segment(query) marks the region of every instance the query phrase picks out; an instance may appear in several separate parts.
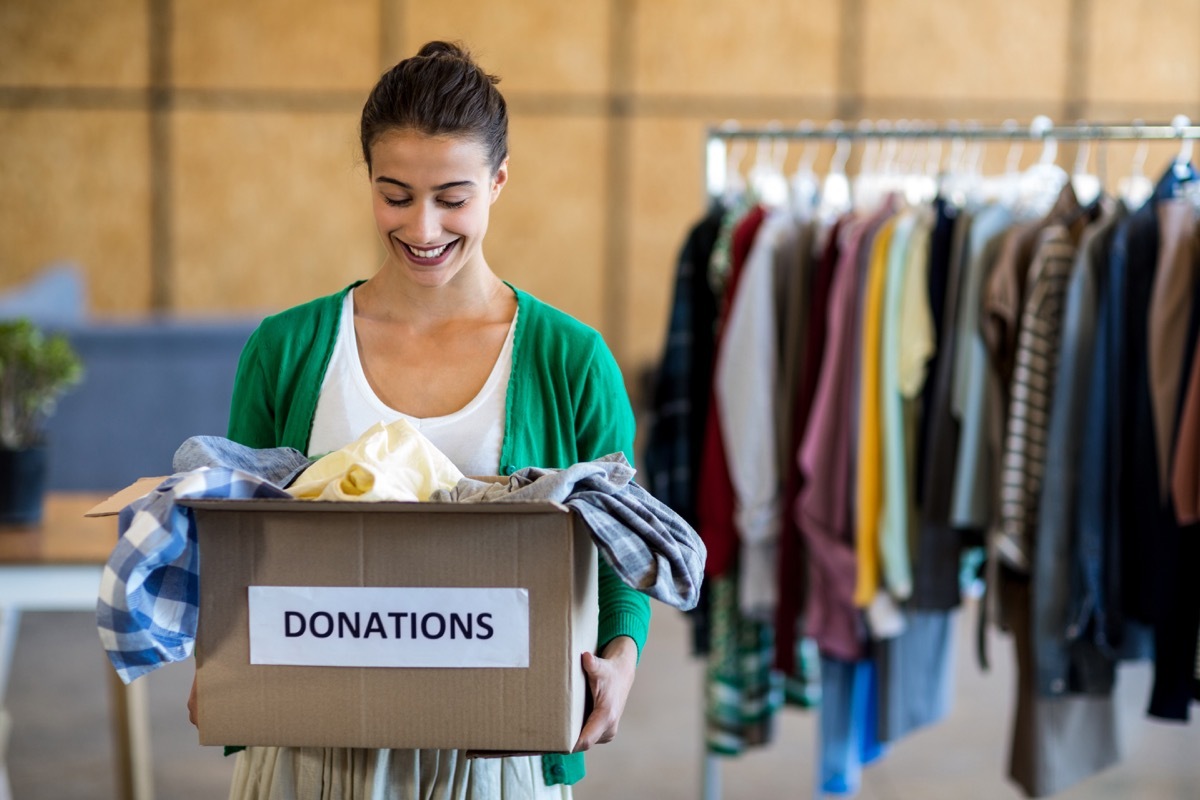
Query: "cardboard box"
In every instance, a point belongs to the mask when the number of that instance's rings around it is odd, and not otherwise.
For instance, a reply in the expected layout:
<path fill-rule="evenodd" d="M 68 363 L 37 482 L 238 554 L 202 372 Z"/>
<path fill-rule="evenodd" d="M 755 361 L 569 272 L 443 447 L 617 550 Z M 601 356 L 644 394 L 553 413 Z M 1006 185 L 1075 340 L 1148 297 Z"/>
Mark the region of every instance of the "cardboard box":
<path fill-rule="evenodd" d="M 582 522 L 564 506 L 553 504 L 332 503 L 282 500 L 185 500 L 196 512 L 201 562 L 200 608 L 196 658 L 200 744 L 470 749 L 511 752 L 567 752 L 573 749 L 583 722 L 588 691 L 580 654 L 595 648 L 597 633 L 597 552 Z M 528 597 L 528 667 L 424 667 L 304 666 L 251 663 L 250 587 L 436 587 L 461 590 L 476 588 L 525 589 Z M 409 646 L 416 639 L 456 640 L 454 646 L 471 648 L 471 624 L 476 638 L 491 640 L 496 621 L 485 614 L 457 616 L 433 613 L 409 616 L 397 606 L 365 611 L 360 619 L 302 611 L 289 612 L 287 638 L 318 634 L 340 659 L 351 646 L 364 645 L 362 633 L 374 621 L 371 645 L 376 653 Z"/>

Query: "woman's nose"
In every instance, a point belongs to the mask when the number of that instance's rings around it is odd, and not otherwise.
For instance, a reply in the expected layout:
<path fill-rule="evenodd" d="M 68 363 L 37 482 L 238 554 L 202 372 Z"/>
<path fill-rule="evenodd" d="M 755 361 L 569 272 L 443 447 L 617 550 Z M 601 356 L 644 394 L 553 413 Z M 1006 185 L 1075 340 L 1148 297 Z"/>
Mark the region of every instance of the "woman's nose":
<path fill-rule="evenodd" d="M 435 242 L 440 233 L 440 223 L 437 211 L 426 206 L 422 206 L 415 209 L 409 227 L 408 238 L 415 244 L 425 244 Z"/>

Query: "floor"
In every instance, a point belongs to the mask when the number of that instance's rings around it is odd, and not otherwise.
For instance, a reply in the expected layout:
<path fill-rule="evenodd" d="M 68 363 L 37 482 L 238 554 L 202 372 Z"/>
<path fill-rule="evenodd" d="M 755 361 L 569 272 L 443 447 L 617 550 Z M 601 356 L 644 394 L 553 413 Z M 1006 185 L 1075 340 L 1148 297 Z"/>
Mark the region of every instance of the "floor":
<path fill-rule="evenodd" d="M 114 796 L 106 694 L 107 666 L 100 651 L 92 617 L 85 613 L 30 613 L 23 618 L 8 699 L 14 724 L 8 757 L 14 800 L 105 800 Z M 651 635 L 617 740 L 589 754 L 589 776 L 575 790 L 577 800 L 631 798 L 700 799 L 705 763 L 701 749 L 701 664 L 688 656 L 688 622 L 676 611 L 657 605 Z M 895 798 L 1005 800 L 1022 796 L 1005 778 L 1006 743 L 1013 678 L 1011 649 L 1003 636 L 992 637 L 993 670 L 981 674 L 970 652 L 971 620 L 960 620 L 955 707 L 949 719 L 896 744 L 883 761 L 866 768 L 860 799 L 889 800 Z M 1142 666 L 1123 668 L 1118 689 L 1125 718 L 1125 758 L 1121 764 L 1057 796 L 1066 800 L 1195 800 L 1200 797 L 1200 720 L 1188 727 L 1151 722 L 1141 715 L 1151 676 Z M 199 748 L 183 707 L 191 677 L 191 665 L 181 663 L 148 675 L 157 797 L 161 800 L 196 800 L 226 797 L 232 765 L 217 748 Z M 815 716 L 791 709 L 782 716 L 776 741 L 769 747 L 739 758 L 713 761 L 722 800 L 814 797 Z"/>

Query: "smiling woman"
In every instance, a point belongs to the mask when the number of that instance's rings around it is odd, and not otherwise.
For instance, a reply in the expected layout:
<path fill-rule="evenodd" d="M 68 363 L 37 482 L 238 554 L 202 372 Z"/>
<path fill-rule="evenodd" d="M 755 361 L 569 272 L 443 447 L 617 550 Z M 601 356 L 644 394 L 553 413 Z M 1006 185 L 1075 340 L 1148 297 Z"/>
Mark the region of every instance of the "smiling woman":
<path fill-rule="evenodd" d="M 466 475 L 508 474 L 525 467 L 563 468 L 619 451 L 633 461 L 634 420 L 619 368 L 599 333 L 498 278 L 483 254 L 490 209 L 508 181 L 507 110 L 495 83 L 459 46 L 433 41 L 383 75 L 364 106 L 360 131 L 374 218 L 386 256 L 371 278 L 264 320 L 248 342 L 240 360 L 229 425 L 229 438 L 252 447 L 290 446 L 314 456 L 344 447 L 376 423 L 408 419 Z M 614 738 L 649 625 L 649 602 L 600 562 L 599 635 L 594 652 L 582 656 L 594 702 L 573 754 L 472 760 L 453 750 L 377 751 L 252 747 L 239 754 L 231 797 L 285 799 L 336 795 L 347 800 L 418 797 L 458 800 L 564 798 L 584 773 L 581 751 Z"/>

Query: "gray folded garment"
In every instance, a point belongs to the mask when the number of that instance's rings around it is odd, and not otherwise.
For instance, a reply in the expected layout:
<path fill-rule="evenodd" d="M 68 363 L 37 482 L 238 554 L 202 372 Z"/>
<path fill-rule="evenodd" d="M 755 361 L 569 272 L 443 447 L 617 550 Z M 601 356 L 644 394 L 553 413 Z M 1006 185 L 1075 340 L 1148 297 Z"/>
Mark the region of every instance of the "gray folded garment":
<path fill-rule="evenodd" d="M 436 490 L 429 499 L 434 502 L 520 502 L 549 501 L 562 503 L 578 512 L 587 525 L 598 548 L 618 576 L 631 587 L 676 608 L 689 611 L 698 603 L 707 549 L 698 535 L 680 516 L 632 480 L 636 472 L 621 452 L 559 470 L 530 467 L 515 472 L 506 482 L 494 483 L 464 478 L 451 490 Z"/>
<path fill-rule="evenodd" d="M 256 449 L 245 446 L 224 437 L 205 435 L 189 437 L 179 447 L 173 457 L 172 468 L 174 473 L 188 472 L 204 467 L 225 467 L 239 470 L 258 477 L 280 488 L 285 488 L 312 463 L 304 454 L 294 448 L 284 447 Z"/>

